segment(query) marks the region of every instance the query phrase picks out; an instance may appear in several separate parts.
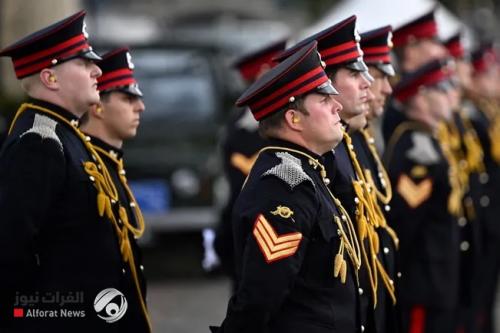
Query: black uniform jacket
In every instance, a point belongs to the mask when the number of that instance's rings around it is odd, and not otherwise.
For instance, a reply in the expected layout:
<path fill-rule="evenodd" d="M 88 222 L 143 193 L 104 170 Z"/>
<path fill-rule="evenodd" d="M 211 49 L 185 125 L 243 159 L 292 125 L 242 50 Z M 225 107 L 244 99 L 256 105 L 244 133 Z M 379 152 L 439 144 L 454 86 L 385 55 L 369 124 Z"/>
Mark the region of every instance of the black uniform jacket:
<path fill-rule="evenodd" d="M 237 292 L 230 300 L 226 317 L 219 332 L 230 333 L 242 332 L 263 333 L 336 332 L 349 333 L 362 331 L 359 315 L 359 300 L 357 278 L 352 264 L 346 252 L 343 257 L 347 262 L 346 284 L 334 277 L 334 259 L 339 250 L 338 224 L 334 220 L 341 217 L 320 175 L 320 167 L 311 162 L 312 158 L 322 162 L 322 158 L 300 146 L 288 142 L 275 140 L 270 145 L 278 147 L 267 150 L 260 154 L 234 207 L 233 220 L 236 268 L 239 285 Z"/>
<path fill-rule="evenodd" d="M 139 228 L 134 212 L 134 207 L 131 206 L 132 201 L 124 184 L 124 182 L 120 177 L 120 170 L 124 170 L 119 167 L 121 162 L 123 168 L 123 151 L 120 149 L 108 144 L 96 137 L 90 136 L 92 144 L 105 164 L 112 178 L 118 192 L 120 205 L 126 209 L 128 218 L 132 227 Z M 147 332 L 147 323 L 141 307 L 139 296 L 133 279 L 131 275 L 130 267 L 127 264 L 125 275 L 130 278 L 121 279 L 122 284 L 119 289 L 124 291 L 128 304 L 127 312 L 124 317 L 117 323 L 125 329 L 132 330 L 133 327 L 140 332 Z M 142 264 L 142 253 L 133 235 L 129 231 L 129 238 L 131 245 L 142 298 L 145 302 L 146 296 L 146 281 L 143 273 L 144 267 Z"/>
<path fill-rule="evenodd" d="M 83 163 L 93 160 L 82 140 L 75 133 L 76 117 L 62 107 L 33 99 L 30 105 L 17 119 L 2 148 L 0 155 L 0 209 L 2 213 L 0 239 L 0 263 L 2 270 L 0 277 L 0 299 L 1 306 L 0 327 L 2 332 L 128 332 L 117 324 L 120 320 L 113 323 L 105 322 L 124 308 L 124 299 L 118 294 L 110 292 L 106 295 L 117 295 L 113 299 L 101 298 L 96 311 L 94 303 L 98 294 L 105 289 L 113 288 L 126 295 L 127 290 L 121 290 L 128 282 L 127 265 L 123 262 L 117 238 L 110 222 L 98 216 L 96 199 L 97 193 L 94 181 L 84 169 Z M 36 108 L 41 107 L 51 112 L 43 111 Z M 104 299 L 106 307 L 101 306 Z"/>
<path fill-rule="evenodd" d="M 426 127 L 419 123 L 407 121 L 403 121 L 396 127 L 386 147 L 385 158 L 387 167 L 394 190 L 391 209 L 387 217 L 390 226 L 396 230 L 400 241 L 400 263 L 402 276 L 400 282 L 399 295 L 400 305 L 418 305 L 446 308 L 455 308 L 457 301 L 459 244 L 458 225 L 448 210 L 448 198 L 451 190 L 448 176 L 449 166 L 441 150 L 438 142 Z"/>
<path fill-rule="evenodd" d="M 383 284 L 379 282 L 379 287 L 377 291 L 377 305 L 375 309 L 374 319 L 376 331 L 381 333 L 400 332 L 399 319 L 400 321 L 399 311 L 393 302 Z M 352 134 L 352 143 L 356 152 L 358 160 L 365 174 L 369 171 L 373 180 L 373 185 L 380 191 L 385 194 L 387 190 L 382 184 L 379 167 L 384 167 L 378 165 L 369 145 L 373 145 L 374 149 L 374 143 L 368 142 L 360 131 L 358 131 Z M 376 228 L 379 237 L 380 245 L 379 259 L 391 279 L 398 287 L 398 267 L 397 263 L 398 255 L 396 245 L 392 238 L 386 230 L 382 228 Z M 380 201 L 377 202 L 384 213 L 391 208 Z M 391 186 L 389 183 L 384 186 Z M 396 293 L 396 303 L 397 301 L 397 291 Z"/>

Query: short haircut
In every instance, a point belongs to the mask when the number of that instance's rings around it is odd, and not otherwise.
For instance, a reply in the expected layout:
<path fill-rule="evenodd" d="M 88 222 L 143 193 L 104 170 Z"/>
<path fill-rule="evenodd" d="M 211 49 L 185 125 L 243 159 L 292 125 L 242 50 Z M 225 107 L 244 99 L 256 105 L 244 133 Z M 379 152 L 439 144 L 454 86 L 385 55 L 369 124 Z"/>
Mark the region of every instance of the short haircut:
<path fill-rule="evenodd" d="M 309 112 L 305 109 L 304 104 L 304 100 L 306 95 L 302 95 L 297 97 L 294 102 L 290 102 L 278 111 L 267 117 L 263 119 L 259 122 L 259 132 L 260 136 L 266 139 L 276 137 L 278 132 L 282 127 L 285 118 L 285 114 L 287 110 L 292 109 L 296 110 L 302 114 L 309 115 Z"/>

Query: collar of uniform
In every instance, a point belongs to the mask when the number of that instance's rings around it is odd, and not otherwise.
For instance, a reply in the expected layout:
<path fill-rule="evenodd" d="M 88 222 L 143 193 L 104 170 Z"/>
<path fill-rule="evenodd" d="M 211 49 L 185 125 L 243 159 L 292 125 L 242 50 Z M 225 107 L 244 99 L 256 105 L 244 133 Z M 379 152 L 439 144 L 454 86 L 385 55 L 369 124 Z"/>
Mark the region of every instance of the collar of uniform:
<path fill-rule="evenodd" d="M 322 164 L 324 163 L 323 158 L 322 156 L 315 153 L 300 145 L 293 143 L 289 141 L 278 139 L 270 139 L 269 142 L 268 146 L 275 146 L 288 148 L 292 149 L 297 150 L 310 156 L 315 159 Z M 299 155 L 301 156 L 305 158 L 303 155 Z"/>
<path fill-rule="evenodd" d="M 79 120 L 77 116 L 73 114 L 69 111 L 60 106 L 46 101 L 30 98 L 27 102 L 47 109 L 48 109 L 56 113 L 60 116 L 67 120 L 69 123 L 74 124 L 78 124 Z M 51 117 L 50 113 L 47 116 Z"/>
<path fill-rule="evenodd" d="M 86 134 L 91 138 L 91 142 L 93 145 L 98 147 L 105 151 L 114 158 L 118 160 L 120 160 L 123 156 L 123 151 L 120 149 L 113 146 L 94 136 L 93 136 Z"/>

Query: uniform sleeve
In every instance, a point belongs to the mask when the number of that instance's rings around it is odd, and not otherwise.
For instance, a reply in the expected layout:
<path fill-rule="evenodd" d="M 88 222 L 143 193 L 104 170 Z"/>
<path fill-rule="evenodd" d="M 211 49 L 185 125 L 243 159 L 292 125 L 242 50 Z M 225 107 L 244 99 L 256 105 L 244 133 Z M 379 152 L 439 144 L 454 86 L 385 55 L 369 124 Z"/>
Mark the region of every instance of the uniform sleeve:
<path fill-rule="evenodd" d="M 0 222 L 1 227 L 0 238 L 0 265 L 2 272 L 0 279 L 0 283 L 4 296 L 10 292 L 29 288 L 28 279 L 32 278 L 32 273 L 37 264 L 36 251 L 36 242 L 42 224 L 47 222 L 51 205 L 60 190 L 64 179 L 65 167 L 64 155 L 60 143 L 52 139 L 43 138 L 36 134 L 28 134 L 23 136 L 11 145 L 5 148 L 0 158 L 0 211 L 2 215 Z M 0 302 L 4 304 L 13 304 L 11 303 Z"/>
<path fill-rule="evenodd" d="M 317 209 L 314 188 L 310 182 L 300 184 L 292 192 L 283 181 L 270 177 L 261 182 L 260 186 L 255 192 L 255 205 L 244 212 L 233 211 L 236 245 L 242 241 L 244 244 L 240 260 L 240 284 L 235 296 L 230 301 L 227 317 L 223 324 L 223 332 L 227 333 L 258 332 L 265 332 L 270 322 L 283 303 L 293 286 L 301 266 L 308 243 L 312 223 L 315 219 Z M 248 232 L 241 232 L 244 225 L 250 226 Z"/>

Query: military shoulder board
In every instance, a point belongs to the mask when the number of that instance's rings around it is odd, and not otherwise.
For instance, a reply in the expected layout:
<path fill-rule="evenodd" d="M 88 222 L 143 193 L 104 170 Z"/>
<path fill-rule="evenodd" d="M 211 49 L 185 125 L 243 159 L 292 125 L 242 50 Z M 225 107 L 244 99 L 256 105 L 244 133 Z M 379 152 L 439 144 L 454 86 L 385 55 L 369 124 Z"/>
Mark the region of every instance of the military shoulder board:
<path fill-rule="evenodd" d="M 277 165 L 263 173 L 262 177 L 270 175 L 274 176 L 280 179 L 289 185 L 292 190 L 298 185 L 305 181 L 309 181 L 314 187 L 314 183 L 307 173 L 303 170 L 301 160 L 297 158 L 286 152 L 277 152 L 276 156 L 281 159 L 281 163 Z"/>
<path fill-rule="evenodd" d="M 35 114 L 33 124 L 31 128 L 25 132 L 21 134 L 20 139 L 25 135 L 32 133 L 38 134 L 42 139 L 51 139 L 57 143 L 61 151 L 63 151 L 63 147 L 62 143 L 56 133 L 56 127 L 58 123 L 54 120 L 44 115 Z"/>
<path fill-rule="evenodd" d="M 411 149 L 407 151 L 406 156 L 413 161 L 417 162 L 418 164 L 429 165 L 438 163 L 441 160 L 440 155 L 433 144 L 432 139 L 429 134 L 417 132 L 413 132 L 412 135 L 412 141 L 413 145 Z"/>

